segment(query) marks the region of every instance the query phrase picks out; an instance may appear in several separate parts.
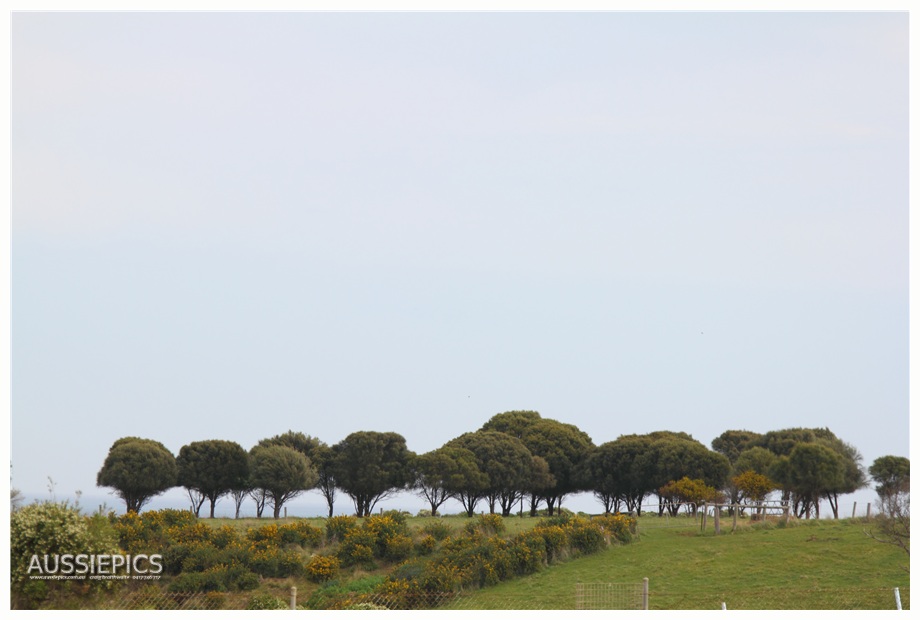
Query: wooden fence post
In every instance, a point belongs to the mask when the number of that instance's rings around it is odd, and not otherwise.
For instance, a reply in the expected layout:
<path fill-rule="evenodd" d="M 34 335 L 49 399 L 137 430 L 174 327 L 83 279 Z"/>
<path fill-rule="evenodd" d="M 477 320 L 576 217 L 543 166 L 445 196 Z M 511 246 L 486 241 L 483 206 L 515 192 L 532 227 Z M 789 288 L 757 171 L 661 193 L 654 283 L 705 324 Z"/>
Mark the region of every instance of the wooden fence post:
<path fill-rule="evenodd" d="M 701 531 L 705 531 L 707 518 L 708 508 L 706 503 L 704 503 L 703 508 L 701 520 Z"/>
<path fill-rule="evenodd" d="M 290 591 L 290 610 L 296 610 L 297 594 L 297 590 L 296 586 L 291 586 Z"/>
<path fill-rule="evenodd" d="M 720 535 L 720 519 L 721 505 L 715 503 L 714 508 L 714 530 L 716 535 Z"/>
<path fill-rule="evenodd" d="M 736 529 L 737 524 L 737 520 L 739 509 L 739 504 L 734 504 L 732 512 L 733 516 L 732 525 L 732 533 L 734 533 Z"/>

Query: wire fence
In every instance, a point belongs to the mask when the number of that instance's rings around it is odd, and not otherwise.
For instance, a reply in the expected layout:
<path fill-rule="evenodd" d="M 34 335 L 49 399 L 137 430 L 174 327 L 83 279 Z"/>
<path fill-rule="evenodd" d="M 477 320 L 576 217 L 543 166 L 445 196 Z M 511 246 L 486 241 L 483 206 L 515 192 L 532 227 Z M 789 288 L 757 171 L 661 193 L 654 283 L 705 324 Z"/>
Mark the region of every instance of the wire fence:
<path fill-rule="evenodd" d="M 560 594 L 532 592 L 525 595 L 510 595 L 491 592 L 487 589 L 465 592 L 408 592 L 396 594 L 350 593 L 324 597 L 314 593 L 298 597 L 296 587 L 283 597 L 264 593 L 230 592 L 184 593 L 171 592 L 152 586 L 129 592 L 96 609 L 127 610 L 235 610 L 258 609 L 343 610 L 585 610 L 693 610 L 716 609 L 739 610 L 879 610 L 910 609 L 910 588 L 775 588 L 735 589 L 726 593 L 703 591 L 692 593 L 670 592 L 665 588 L 649 587 L 647 579 L 642 583 L 615 584 L 611 583 L 577 584 L 570 592 Z"/>

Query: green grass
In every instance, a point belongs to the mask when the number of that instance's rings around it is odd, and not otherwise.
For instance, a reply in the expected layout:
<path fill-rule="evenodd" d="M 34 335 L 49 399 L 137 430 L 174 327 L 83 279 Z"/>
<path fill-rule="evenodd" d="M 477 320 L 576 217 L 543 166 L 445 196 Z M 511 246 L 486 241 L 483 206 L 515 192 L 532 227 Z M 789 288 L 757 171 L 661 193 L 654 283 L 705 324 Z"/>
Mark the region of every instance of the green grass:
<path fill-rule="evenodd" d="M 724 601 L 728 609 L 895 609 L 893 587 L 899 587 L 903 608 L 909 609 L 909 575 L 902 568 L 910 562 L 905 552 L 867 537 L 864 520 L 816 520 L 783 527 L 771 525 L 752 526 L 746 523 L 732 535 L 730 519 L 723 519 L 721 536 L 713 535 L 711 519 L 706 533 L 701 533 L 697 522 L 689 518 L 668 520 L 668 529 L 658 517 L 643 517 L 640 523 L 640 540 L 629 545 L 612 547 L 604 552 L 547 568 L 539 573 L 465 595 L 463 605 L 480 609 L 574 609 L 576 583 L 641 583 L 643 578 L 649 578 L 649 609 L 720 609 Z"/>

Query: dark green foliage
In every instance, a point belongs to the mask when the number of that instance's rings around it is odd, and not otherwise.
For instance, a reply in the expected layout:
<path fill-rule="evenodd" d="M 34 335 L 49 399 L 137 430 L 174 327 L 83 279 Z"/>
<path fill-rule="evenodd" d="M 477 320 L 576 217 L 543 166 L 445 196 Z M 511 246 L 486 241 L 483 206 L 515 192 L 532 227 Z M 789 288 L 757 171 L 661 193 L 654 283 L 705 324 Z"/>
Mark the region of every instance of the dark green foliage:
<path fill-rule="evenodd" d="M 273 515 L 276 519 L 280 517 L 281 508 L 285 502 L 313 487 L 317 480 L 317 476 L 308 458 L 295 449 L 281 445 L 257 446 L 250 452 L 250 483 L 253 488 L 263 489 L 267 498 L 273 504 Z"/>
<path fill-rule="evenodd" d="M 480 430 L 502 432 L 520 439 L 532 455 L 541 458 L 548 466 L 548 476 L 536 470 L 531 485 L 524 489 L 534 496 L 531 506 L 531 514 L 536 514 L 538 497 L 546 501 L 550 513 L 560 504 L 565 495 L 587 489 L 589 485 L 582 466 L 593 447 L 592 439 L 576 426 L 541 417 L 536 411 L 510 411 L 493 416 Z"/>
<path fill-rule="evenodd" d="M 726 456 L 733 465 L 736 461 L 741 453 L 753 446 L 763 437 L 760 433 L 744 430 L 728 430 L 723 433 L 712 441 L 712 449 L 717 452 Z"/>
<path fill-rule="evenodd" d="M 195 490 L 210 502 L 210 517 L 214 518 L 215 506 L 219 498 L 234 489 L 245 488 L 249 475 L 249 457 L 244 448 L 235 442 L 220 440 L 206 440 L 192 443 L 182 447 L 176 460 L 178 469 L 178 485 Z"/>
<path fill-rule="evenodd" d="M 419 495 L 428 501 L 431 508 L 431 514 L 437 517 L 437 510 L 447 499 L 457 496 L 469 488 L 485 490 L 488 478 L 479 470 L 475 456 L 471 451 L 455 446 L 444 446 L 438 449 L 415 457 L 411 464 L 412 485 Z"/>
<path fill-rule="evenodd" d="M 162 444 L 153 440 L 134 437 L 125 437 L 114 442 L 97 477 L 97 486 L 113 488 L 118 496 L 125 501 L 127 512 L 138 512 L 152 498 L 177 485 L 178 469 L 174 455 Z"/>
<path fill-rule="evenodd" d="M 259 586 L 259 576 L 238 564 L 218 566 L 214 569 L 203 572 L 183 572 L 172 580 L 168 588 L 169 592 L 185 592 L 240 591 L 253 590 Z"/>
<path fill-rule="evenodd" d="M 832 449 L 817 443 L 802 443 L 795 446 L 788 455 L 780 457 L 771 469 L 770 477 L 795 495 L 796 511 L 807 518 L 811 516 L 812 510 L 819 517 L 819 501 L 829 488 L 834 488 L 843 484 L 844 474 L 844 459 Z"/>
<path fill-rule="evenodd" d="M 905 457 L 886 455 L 876 459 L 869 468 L 869 474 L 876 485 L 875 489 L 881 499 L 885 499 L 894 494 L 909 492 L 910 486 L 910 460 Z"/>
<path fill-rule="evenodd" d="M 645 496 L 655 490 L 649 474 L 646 469 L 652 465 L 639 458 L 649 450 L 652 440 L 647 436 L 630 435 L 621 437 L 614 441 L 605 443 L 593 449 L 586 460 L 585 469 L 591 488 L 595 495 L 603 504 L 605 513 L 619 512 L 622 503 L 627 510 L 641 512 L 641 504 Z"/>
<path fill-rule="evenodd" d="M 490 512 L 494 513 L 496 504 L 500 504 L 503 516 L 509 515 L 512 508 L 528 487 L 532 478 L 533 460 L 532 455 L 521 440 L 506 433 L 495 431 L 478 431 L 474 433 L 467 433 L 448 442 L 448 446 L 464 448 L 475 454 L 478 469 L 488 478 L 488 483 L 479 496 L 488 499 Z M 463 502 L 470 517 L 474 513 L 475 502 Z M 471 489 L 465 493 L 472 498 L 475 494 Z"/>
<path fill-rule="evenodd" d="M 357 516 L 362 517 L 370 514 L 377 502 L 411 483 L 410 462 L 413 456 L 406 446 L 405 439 L 397 433 L 363 431 L 350 434 L 332 448 L 333 452 L 331 469 L 338 487 L 353 500 Z"/>

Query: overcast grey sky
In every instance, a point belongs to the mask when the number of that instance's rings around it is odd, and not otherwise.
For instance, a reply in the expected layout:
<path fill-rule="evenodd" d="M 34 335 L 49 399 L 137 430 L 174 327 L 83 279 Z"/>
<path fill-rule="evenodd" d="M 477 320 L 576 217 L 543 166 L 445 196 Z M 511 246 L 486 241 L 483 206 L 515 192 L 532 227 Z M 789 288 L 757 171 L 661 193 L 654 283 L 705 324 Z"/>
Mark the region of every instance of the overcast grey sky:
<path fill-rule="evenodd" d="M 431 450 L 502 411 L 525 408 L 580 427 L 599 444 L 627 433 L 685 431 L 706 444 L 728 428 L 763 432 L 794 426 L 827 427 L 862 451 L 866 466 L 883 454 L 908 455 L 908 13 L 16 13 L 12 17 L 12 485 L 43 498 L 51 476 L 59 496 L 106 496 L 94 479 L 113 441 L 128 434 L 159 440 L 174 452 L 193 441 L 219 437 L 245 446 L 292 428 L 333 444 L 355 430 L 396 431 L 416 453 Z"/>

